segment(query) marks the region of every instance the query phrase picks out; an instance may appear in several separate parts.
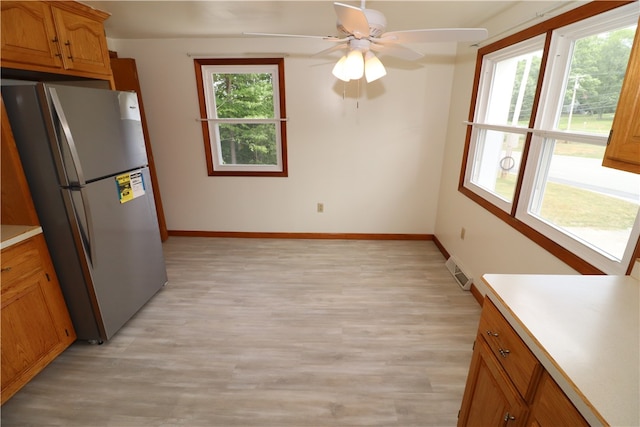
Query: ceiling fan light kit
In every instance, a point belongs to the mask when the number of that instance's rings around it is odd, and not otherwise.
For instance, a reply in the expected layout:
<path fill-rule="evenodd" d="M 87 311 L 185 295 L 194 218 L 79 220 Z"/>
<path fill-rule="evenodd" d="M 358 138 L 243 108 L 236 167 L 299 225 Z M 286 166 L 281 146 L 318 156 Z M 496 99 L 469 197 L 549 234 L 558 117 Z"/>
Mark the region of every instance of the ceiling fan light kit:
<path fill-rule="evenodd" d="M 386 75 L 387 73 L 385 68 L 380 60 L 369 50 L 365 55 L 365 78 L 368 83 L 372 82 Z"/>
<path fill-rule="evenodd" d="M 487 30 L 483 28 L 450 28 L 407 30 L 392 32 L 386 32 L 386 17 L 379 11 L 365 8 L 365 1 L 361 0 L 361 8 L 341 3 L 334 3 L 334 9 L 337 16 L 337 28 L 342 38 L 330 36 L 311 36 L 284 34 L 246 33 L 254 35 L 292 37 L 319 38 L 339 44 L 320 52 L 320 54 L 332 52 L 346 47 L 346 54 L 340 58 L 333 68 L 332 73 L 335 77 L 346 82 L 353 80 L 358 80 L 364 76 L 367 82 L 372 82 L 386 75 L 386 70 L 382 63 L 372 51 L 378 52 L 406 60 L 418 60 L 424 55 L 400 44 L 409 43 L 482 41 L 488 36 Z"/>
<path fill-rule="evenodd" d="M 363 76 L 364 72 L 364 59 L 361 51 L 357 50 L 351 50 L 348 54 L 344 65 L 347 75 L 350 80 L 358 80 Z"/>

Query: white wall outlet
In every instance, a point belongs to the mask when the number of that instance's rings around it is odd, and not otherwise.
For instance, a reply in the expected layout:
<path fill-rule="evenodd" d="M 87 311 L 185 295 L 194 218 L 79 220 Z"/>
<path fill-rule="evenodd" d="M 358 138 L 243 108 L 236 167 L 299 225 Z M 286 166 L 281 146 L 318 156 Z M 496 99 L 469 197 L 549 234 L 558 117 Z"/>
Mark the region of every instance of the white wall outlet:
<path fill-rule="evenodd" d="M 319 213 L 323 213 L 324 211 L 324 204 L 322 203 L 317 203 L 317 212 Z"/>

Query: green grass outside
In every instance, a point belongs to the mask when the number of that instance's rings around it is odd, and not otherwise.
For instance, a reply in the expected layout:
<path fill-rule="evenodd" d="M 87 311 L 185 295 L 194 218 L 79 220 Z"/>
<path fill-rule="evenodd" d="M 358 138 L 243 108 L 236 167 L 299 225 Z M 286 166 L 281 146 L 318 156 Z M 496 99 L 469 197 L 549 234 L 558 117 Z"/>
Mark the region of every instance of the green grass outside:
<path fill-rule="evenodd" d="M 613 121 L 613 114 L 607 114 L 603 115 L 602 119 L 598 119 L 598 115 L 577 114 L 573 114 L 571 122 L 571 129 L 567 129 L 568 119 L 568 114 L 563 114 L 560 118 L 558 125 L 558 130 L 568 130 L 578 132 L 584 132 L 604 135 L 608 135 Z"/>
<path fill-rule="evenodd" d="M 572 118 L 571 127 L 570 131 L 581 132 L 585 132 L 603 135 L 608 135 L 613 121 L 613 114 L 605 114 L 601 120 L 597 115 L 574 114 Z M 554 154 L 578 157 L 603 159 L 605 147 L 589 144 L 579 143 L 568 141 L 557 141 Z M 567 130 L 568 115 L 562 115 L 559 121 L 558 130 Z M 519 123 L 523 126 L 528 126 L 528 123 Z"/>
<path fill-rule="evenodd" d="M 556 183 L 547 183 L 545 195 L 541 212 L 541 216 L 560 227 L 582 227 L 603 230 L 613 230 L 626 229 L 632 227 L 638 211 L 638 205 L 605 195 Z M 496 192 L 511 201 L 515 185 L 515 176 L 509 175 L 504 178 L 498 178 L 496 185 Z"/>

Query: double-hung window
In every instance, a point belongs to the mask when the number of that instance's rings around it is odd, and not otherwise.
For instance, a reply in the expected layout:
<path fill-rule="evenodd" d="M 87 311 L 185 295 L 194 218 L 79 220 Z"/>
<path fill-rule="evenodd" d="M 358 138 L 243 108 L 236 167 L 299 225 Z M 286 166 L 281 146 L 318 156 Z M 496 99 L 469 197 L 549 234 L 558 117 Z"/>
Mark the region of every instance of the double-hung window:
<path fill-rule="evenodd" d="M 283 58 L 267 59 L 239 59 L 194 59 L 205 152 L 209 175 L 238 176 L 287 176 L 286 127 L 286 119 L 284 89 L 284 62 Z"/>
<path fill-rule="evenodd" d="M 638 22 L 639 11 L 636 4 L 613 7 L 590 5 L 555 18 L 547 23 L 481 49 L 478 58 L 480 71 L 476 78 L 477 89 L 472 104 L 463 171 L 460 189 L 466 194 L 580 271 L 587 273 L 625 274 L 631 262 L 639 238 L 640 175 L 607 168 L 601 166 Z"/>

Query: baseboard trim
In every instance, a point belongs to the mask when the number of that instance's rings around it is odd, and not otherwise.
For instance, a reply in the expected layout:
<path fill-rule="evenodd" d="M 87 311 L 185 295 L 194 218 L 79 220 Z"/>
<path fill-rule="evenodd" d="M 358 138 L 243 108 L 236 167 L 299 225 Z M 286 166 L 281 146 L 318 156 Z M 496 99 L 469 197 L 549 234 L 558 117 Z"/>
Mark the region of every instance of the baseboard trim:
<path fill-rule="evenodd" d="M 475 285 L 475 283 L 472 283 L 470 290 L 471 293 L 479 304 L 482 306 L 484 298 L 482 294 Z M 434 234 L 433 241 L 436 246 L 441 252 L 445 259 L 449 259 L 450 255 L 444 246 Z"/>
<path fill-rule="evenodd" d="M 433 238 L 433 241 L 436 246 L 442 254 L 446 260 L 451 256 L 436 236 L 434 234 Z"/>
<path fill-rule="evenodd" d="M 237 238 L 259 238 L 282 239 L 319 239 L 352 240 L 401 240 L 424 241 L 433 241 L 446 260 L 450 255 L 446 249 L 435 235 L 431 234 L 394 234 L 372 233 L 300 233 L 278 232 L 244 232 L 210 231 L 174 230 L 168 230 L 168 236 L 198 237 Z M 474 284 L 472 284 L 470 292 L 481 306 L 483 301 L 483 296 Z"/>
<path fill-rule="evenodd" d="M 475 285 L 475 283 L 472 283 L 470 290 L 471 293 L 474 297 L 480 306 L 484 305 L 483 304 L 484 298 L 480 291 L 479 291 Z"/>
<path fill-rule="evenodd" d="M 277 232 L 238 232 L 216 231 L 168 230 L 169 236 L 206 237 L 231 238 L 261 238 L 284 239 L 331 239 L 354 240 L 405 240 L 428 241 L 434 240 L 434 235 L 430 234 L 393 234 L 371 233 L 299 233 Z"/>

